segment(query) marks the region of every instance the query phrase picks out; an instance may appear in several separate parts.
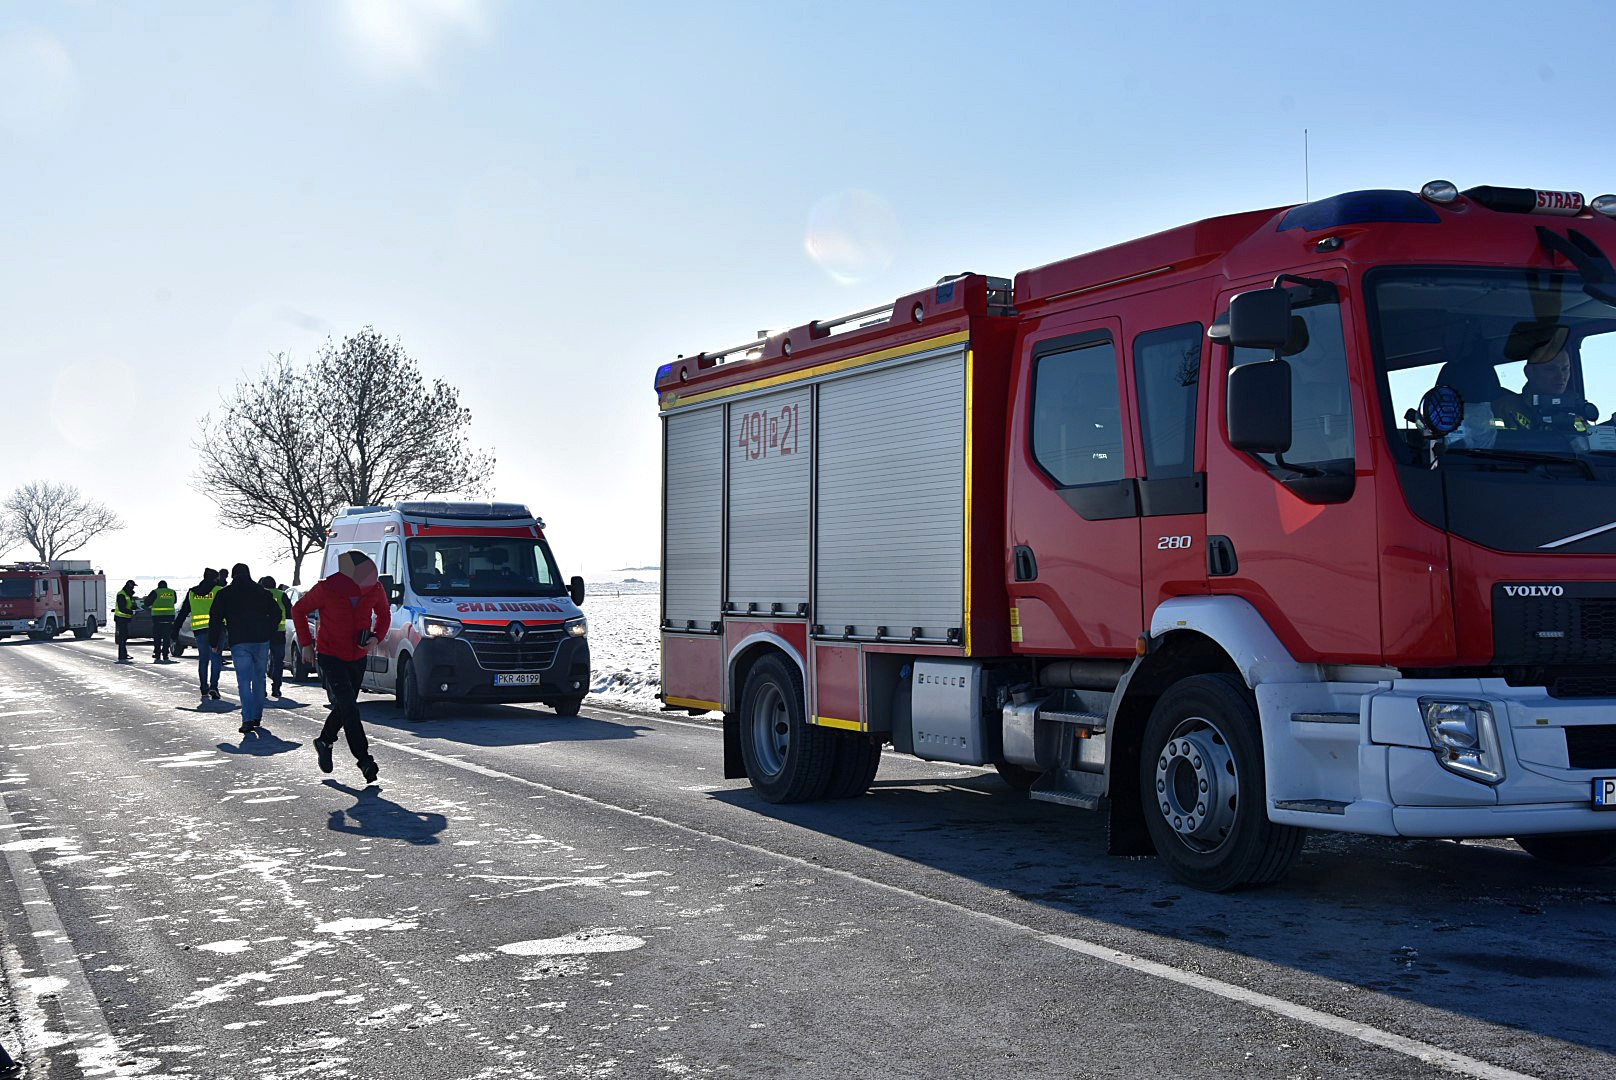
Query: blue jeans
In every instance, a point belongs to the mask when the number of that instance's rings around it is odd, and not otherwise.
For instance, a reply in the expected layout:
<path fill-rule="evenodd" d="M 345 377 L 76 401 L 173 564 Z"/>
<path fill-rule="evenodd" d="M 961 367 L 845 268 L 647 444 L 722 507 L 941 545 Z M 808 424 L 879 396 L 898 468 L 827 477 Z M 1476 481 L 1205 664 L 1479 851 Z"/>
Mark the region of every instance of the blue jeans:
<path fill-rule="evenodd" d="M 209 648 L 207 631 L 203 630 L 196 635 L 199 679 L 203 689 L 216 686 L 222 669 L 222 650 Z M 209 676 L 210 657 L 211 659 L 211 680 Z"/>
<path fill-rule="evenodd" d="M 261 722 L 266 696 L 265 684 L 269 645 L 266 641 L 251 643 L 232 643 L 232 659 L 237 681 L 243 721 L 249 723 Z"/>

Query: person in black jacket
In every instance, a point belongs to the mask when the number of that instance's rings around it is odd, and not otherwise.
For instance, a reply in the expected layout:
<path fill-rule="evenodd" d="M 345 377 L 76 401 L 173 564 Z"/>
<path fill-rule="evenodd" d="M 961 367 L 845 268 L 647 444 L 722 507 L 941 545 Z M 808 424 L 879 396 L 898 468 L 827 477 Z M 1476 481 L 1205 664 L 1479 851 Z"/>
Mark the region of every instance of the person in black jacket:
<path fill-rule="evenodd" d="M 246 733 L 256 729 L 261 722 L 266 696 L 265 682 L 270 641 L 282 617 L 282 609 L 271 593 L 253 579 L 245 563 L 237 563 L 232 570 L 232 582 L 218 593 L 213 602 L 210 632 L 215 644 L 221 644 L 228 632 L 241 703 L 242 720 L 239 730 Z"/>

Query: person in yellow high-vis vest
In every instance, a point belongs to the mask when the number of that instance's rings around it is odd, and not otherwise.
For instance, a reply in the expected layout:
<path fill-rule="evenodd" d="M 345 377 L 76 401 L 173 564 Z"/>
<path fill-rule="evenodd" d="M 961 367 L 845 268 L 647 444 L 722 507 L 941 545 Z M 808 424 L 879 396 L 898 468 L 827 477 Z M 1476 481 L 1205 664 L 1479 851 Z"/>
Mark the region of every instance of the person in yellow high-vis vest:
<path fill-rule="evenodd" d="M 279 588 L 272 575 L 261 578 L 259 584 L 271 593 L 281 610 L 281 617 L 276 631 L 272 634 L 270 641 L 268 674 L 271 685 L 270 692 L 275 698 L 283 697 L 281 690 L 285 660 L 286 642 L 286 621 L 291 609 L 291 604 L 284 589 Z"/>
<path fill-rule="evenodd" d="M 121 590 L 116 594 L 114 615 L 116 644 L 118 648 L 118 663 L 127 663 L 131 661 L 128 649 L 128 637 L 131 621 L 136 610 L 135 583 L 132 579 L 127 581 Z"/>
<path fill-rule="evenodd" d="M 209 632 L 211 607 L 219 589 L 216 571 L 210 568 L 205 570 L 202 580 L 188 591 L 176 617 L 176 626 L 188 615 L 197 650 L 201 701 L 204 706 L 210 700 L 219 700 L 218 681 L 222 668 L 222 650 L 213 646 Z"/>
<path fill-rule="evenodd" d="M 151 614 L 153 623 L 153 663 L 170 663 L 170 644 L 174 631 L 177 594 L 164 579 L 144 600 Z"/>

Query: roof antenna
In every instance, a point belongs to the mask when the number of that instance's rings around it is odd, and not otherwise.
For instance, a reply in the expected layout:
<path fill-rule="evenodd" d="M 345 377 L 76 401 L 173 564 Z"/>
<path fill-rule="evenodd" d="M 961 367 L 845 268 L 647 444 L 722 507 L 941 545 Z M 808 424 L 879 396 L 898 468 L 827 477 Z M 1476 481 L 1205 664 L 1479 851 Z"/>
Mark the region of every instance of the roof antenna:
<path fill-rule="evenodd" d="M 1308 142 L 1308 129 L 1304 128 L 1304 202 L 1310 202 L 1310 172 Z"/>

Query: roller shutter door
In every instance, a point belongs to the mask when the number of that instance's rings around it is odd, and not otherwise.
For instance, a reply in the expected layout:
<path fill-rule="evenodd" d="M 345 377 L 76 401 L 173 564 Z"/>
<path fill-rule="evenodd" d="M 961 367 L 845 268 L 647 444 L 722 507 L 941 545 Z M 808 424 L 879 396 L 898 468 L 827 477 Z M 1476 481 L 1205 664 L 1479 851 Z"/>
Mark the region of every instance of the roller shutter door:
<path fill-rule="evenodd" d="M 964 352 L 960 349 L 940 357 L 826 382 L 819 390 L 819 472 L 815 620 L 834 636 L 850 624 L 858 636 L 870 636 L 886 625 L 889 636 L 908 637 L 912 627 L 922 627 L 922 637 L 941 639 L 964 622 Z"/>
<path fill-rule="evenodd" d="M 733 608 L 745 613 L 756 603 L 758 612 L 770 612 L 777 603 L 783 612 L 794 614 L 808 599 L 809 514 L 812 422 L 810 393 L 806 388 L 740 400 L 730 405 L 728 452 L 730 465 L 728 583 L 727 598 Z"/>
<path fill-rule="evenodd" d="M 690 619 L 703 631 L 720 618 L 720 600 L 724 434 L 722 407 L 714 406 L 693 412 L 673 414 L 665 418 L 665 478 L 663 592 L 664 618 L 675 628 L 683 628 Z"/>

